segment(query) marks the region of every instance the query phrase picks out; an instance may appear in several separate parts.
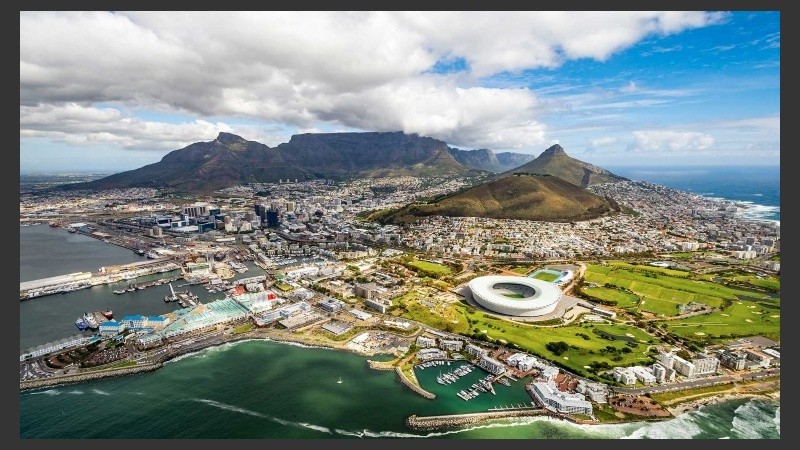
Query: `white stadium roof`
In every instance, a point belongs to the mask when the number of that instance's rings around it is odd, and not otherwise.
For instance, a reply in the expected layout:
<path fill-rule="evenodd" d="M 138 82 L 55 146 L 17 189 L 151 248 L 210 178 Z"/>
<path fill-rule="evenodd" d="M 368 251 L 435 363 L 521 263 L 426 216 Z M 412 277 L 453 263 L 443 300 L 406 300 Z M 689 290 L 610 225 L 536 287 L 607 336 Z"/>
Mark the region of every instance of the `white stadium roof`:
<path fill-rule="evenodd" d="M 552 283 L 528 277 L 518 276 L 512 276 L 490 275 L 476 278 L 469 282 L 469 287 L 476 302 L 492 311 L 511 316 L 540 316 L 552 312 L 555 308 L 562 295 L 560 288 Z M 520 298 L 514 298 L 504 295 L 503 291 L 523 296 Z"/>

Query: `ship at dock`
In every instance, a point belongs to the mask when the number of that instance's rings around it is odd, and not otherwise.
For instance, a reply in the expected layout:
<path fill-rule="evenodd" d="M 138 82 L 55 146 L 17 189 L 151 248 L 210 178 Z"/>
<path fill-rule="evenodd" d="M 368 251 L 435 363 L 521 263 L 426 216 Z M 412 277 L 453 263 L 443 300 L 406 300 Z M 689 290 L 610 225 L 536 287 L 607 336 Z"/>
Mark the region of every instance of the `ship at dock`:
<path fill-rule="evenodd" d="M 99 328 L 99 323 L 97 319 L 95 318 L 94 313 L 90 313 L 88 312 L 83 314 L 83 321 L 87 324 L 88 328 L 92 330 L 95 330 Z"/>
<path fill-rule="evenodd" d="M 89 328 L 88 324 L 84 321 L 82 316 L 80 316 L 76 319 L 75 323 L 76 327 L 81 331 L 85 331 Z"/>

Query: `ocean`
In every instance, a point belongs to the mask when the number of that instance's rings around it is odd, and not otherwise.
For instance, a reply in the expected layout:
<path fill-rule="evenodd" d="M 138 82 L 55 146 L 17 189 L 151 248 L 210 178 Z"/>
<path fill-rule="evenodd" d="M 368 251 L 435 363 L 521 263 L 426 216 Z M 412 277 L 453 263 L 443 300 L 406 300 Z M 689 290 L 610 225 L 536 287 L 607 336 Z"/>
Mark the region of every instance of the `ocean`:
<path fill-rule="evenodd" d="M 390 373 L 367 368 L 367 357 L 345 352 L 267 341 L 247 341 L 208 349 L 173 360 L 155 372 L 75 384 L 20 393 L 20 437 L 24 439 L 61 438 L 95 438 L 110 439 L 179 438 L 348 439 L 371 438 L 448 439 L 640 439 L 684 438 L 705 439 L 780 439 L 780 401 L 756 399 L 737 399 L 720 402 L 663 422 L 602 425 L 578 425 L 547 418 L 510 419 L 453 430 L 426 432 L 410 430 L 404 423 L 406 416 L 473 412 L 530 401 L 521 381 L 509 387 L 497 385 L 497 397 L 484 394 L 466 403 L 455 395 L 454 386 L 435 383 L 436 367 L 416 371 L 423 386 L 438 395 L 429 401 L 409 391 Z M 90 289 L 20 301 L 20 350 L 79 333 L 73 323 L 77 315 L 90 310 L 113 308 L 116 318 L 126 314 L 164 314 L 177 306 L 162 302 L 168 287 L 160 286 L 115 296 L 111 291 L 121 286 L 97 286 Z M 20 227 L 20 281 L 79 271 L 94 271 L 101 266 L 141 260 L 133 251 L 43 225 Z M 662 171 L 645 180 L 643 169 L 611 170 L 620 175 L 711 196 L 746 202 L 747 192 L 763 194 L 756 204 L 777 209 L 759 218 L 779 221 L 779 180 L 765 175 L 763 187 L 724 189 L 725 181 L 700 183 L 690 175 Z M 193 285 L 190 289 L 206 302 L 223 296 Z M 251 263 L 250 270 L 236 277 L 248 277 L 263 273 Z M 467 376 L 481 376 L 480 368 Z"/>
<path fill-rule="evenodd" d="M 637 181 L 645 181 L 711 198 L 732 200 L 748 206 L 742 213 L 743 217 L 761 220 L 780 221 L 780 166 L 664 166 L 625 166 L 623 167 L 605 167 L 610 171 L 618 175 Z"/>

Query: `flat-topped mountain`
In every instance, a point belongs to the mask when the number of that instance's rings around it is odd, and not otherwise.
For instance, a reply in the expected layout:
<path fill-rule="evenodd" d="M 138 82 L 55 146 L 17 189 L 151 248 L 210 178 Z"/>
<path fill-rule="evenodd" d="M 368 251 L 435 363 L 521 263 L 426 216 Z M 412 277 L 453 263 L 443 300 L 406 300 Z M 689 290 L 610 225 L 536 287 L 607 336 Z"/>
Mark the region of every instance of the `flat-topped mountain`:
<path fill-rule="evenodd" d="M 506 172 L 506 174 L 515 173 L 526 173 L 546 175 L 552 175 L 584 188 L 596 184 L 611 182 L 623 181 L 627 179 L 596 166 L 576 159 L 569 156 L 560 145 L 556 144 L 547 149 L 535 159 L 520 166 Z"/>
<path fill-rule="evenodd" d="M 367 218 L 384 223 L 404 224 L 414 222 L 426 216 L 437 215 L 459 217 L 474 217 L 562 222 L 592 219 L 611 212 L 620 211 L 619 205 L 609 199 L 598 196 L 583 188 L 556 177 L 548 175 L 518 174 L 503 176 L 497 179 L 477 185 L 427 203 L 411 204 L 395 210 L 386 210 L 373 213 Z"/>
<path fill-rule="evenodd" d="M 170 152 L 158 162 L 89 182 L 70 184 L 59 189 L 101 189 L 143 187 L 163 188 L 185 192 L 207 192 L 239 184 L 258 182 L 275 182 L 288 179 L 308 180 L 317 178 L 344 179 L 355 177 L 420 176 L 424 177 L 477 175 L 489 170 L 498 171 L 507 167 L 487 151 L 459 151 L 458 155 L 478 153 L 489 158 L 490 170 L 475 157 L 473 164 L 463 164 L 457 160 L 445 142 L 433 138 L 399 132 L 330 133 L 301 134 L 292 136 L 289 142 L 272 147 L 231 134 L 222 132 L 212 141 L 194 143 L 184 148 Z M 516 161 L 517 155 L 512 153 L 502 156 L 503 161 Z"/>

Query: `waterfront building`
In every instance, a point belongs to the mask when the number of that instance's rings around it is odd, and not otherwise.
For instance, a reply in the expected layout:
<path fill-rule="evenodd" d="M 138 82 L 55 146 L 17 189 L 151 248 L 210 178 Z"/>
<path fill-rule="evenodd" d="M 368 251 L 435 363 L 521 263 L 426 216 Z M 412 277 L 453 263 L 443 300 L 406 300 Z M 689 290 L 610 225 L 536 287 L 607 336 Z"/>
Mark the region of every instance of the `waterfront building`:
<path fill-rule="evenodd" d="M 697 358 L 692 360 L 692 363 L 695 367 L 694 375 L 700 375 L 711 374 L 715 373 L 718 369 L 720 364 L 720 360 L 713 356 L 709 356 L 702 358 Z"/>
<path fill-rule="evenodd" d="M 662 365 L 659 363 L 657 363 L 652 366 L 653 370 L 653 373 L 655 377 L 657 382 L 661 383 L 665 382 L 667 369 Z"/>
<path fill-rule="evenodd" d="M 133 331 L 140 330 L 147 327 L 147 323 L 148 317 L 141 315 L 125 315 L 122 319 L 126 329 L 135 330 Z"/>
<path fill-rule="evenodd" d="M 764 354 L 753 349 L 746 349 L 743 351 L 748 361 L 751 361 L 756 364 L 749 364 L 748 367 L 760 367 L 767 368 L 771 364 L 772 358 Z"/>
<path fill-rule="evenodd" d="M 464 342 L 460 340 L 449 340 L 441 339 L 438 346 L 444 350 L 455 351 L 459 351 L 463 348 Z"/>
<path fill-rule="evenodd" d="M 419 347 L 424 348 L 431 348 L 436 346 L 436 342 L 435 339 L 429 337 L 423 336 L 418 336 L 415 342 Z"/>
<path fill-rule="evenodd" d="M 510 365 L 516 367 L 522 371 L 528 371 L 537 366 L 538 360 L 534 357 L 530 355 L 523 353 L 516 353 L 511 356 L 507 358 L 506 362 Z"/>
<path fill-rule="evenodd" d="M 540 377 L 546 380 L 551 380 L 549 381 L 555 380 L 559 372 L 558 368 L 554 366 L 543 366 L 540 375 Z"/>
<path fill-rule="evenodd" d="M 673 364 L 673 368 L 679 373 L 687 377 L 691 377 L 695 375 L 695 365 L 691 362 L 687 361 L 680 357 L 676 355 L 672 355 Z"/>
<path fill-rule="evenodd" d="M 438 359 L 447 359 L 447 354 L 443 351 L 437 348 L 426 348 L 419 350 L 416 354 L 416 358 L 422 361 L 426 361 Z"/>
<path fill-rule="evenodd" d="M 674 365 L 674 355 L 675 354 L 661 351 L 658 356 L 657 359 L 664 367 L 668 369 L 672 369 Z"/>
<path fill-rule="evenodd" d="M 478 365 L 482 368 L 495 375 L 498 375 L 506 371 L 507 369 L 505 365 L 499 361 L 486 355 L 482 355 L 478 361 Z"/>
<path fill-rule="evenodd" d="M 613 370 L 613 376 L 616 381 L 626 385 L 634 385 L 636 382 L 636 377 L 634 373 L 627 368 L 619 367 L 615 367 Z"/>
<path fill-rule="evenodd" d="M 643 367 L 639 366 L 634 366 L 629 368 L 633 373 L 636 378 L 644 384 L 648 385 L 656 382 L 656 378 L 654 374 L 649 370 Z"/>
<path fill-rule="evenodd" d="M 466 351 L 469 355 L 477 357 L 483 356 L 488 354 L 488 351 L 476 345 L 469 343 L 466 347 Z"/>
<path fill-rule="evenodd" d="M 112 319 L 112 320 L 101 322 L 99 325 L 99 332 L 101 336 L 111 336 L 120 333 L 125 330 L 125 323 L 117 321 Z"/>
<path fill-rule="evenodd" d="M 34 347 L 23 351 L 20 357 L 20 361 L 30 358 L 34 358 L 72 348 L 75 348 L 83 346 L 100 338 L 96 336 L 87 337 L 79 334 L 67 338 Z"/>
<path fill-rule="evenodd" d="M 608 390 L 608 386 L 602 383 L 590 382 L 583 379 L 579 379 L 575 389 L 577 393 L 588 395 L 591 400 L 592 401 L 599 404 L 607 403 Z"/>
<path fill-rule="evenodd" d="M 577 393 L 560 392 L 553 381 L 546 382 L 534 382 L 529 385 L 529 391 L 539 405 L 551 411 L 564 414 L 584 414 L 588 415 L 592 414 L 592 406 L 590 402 L 586 400 L 584 395 Z"/>

